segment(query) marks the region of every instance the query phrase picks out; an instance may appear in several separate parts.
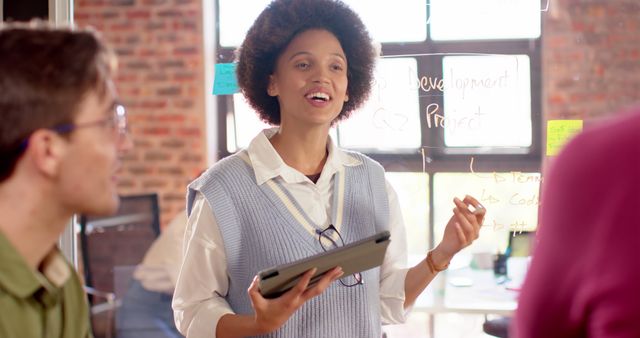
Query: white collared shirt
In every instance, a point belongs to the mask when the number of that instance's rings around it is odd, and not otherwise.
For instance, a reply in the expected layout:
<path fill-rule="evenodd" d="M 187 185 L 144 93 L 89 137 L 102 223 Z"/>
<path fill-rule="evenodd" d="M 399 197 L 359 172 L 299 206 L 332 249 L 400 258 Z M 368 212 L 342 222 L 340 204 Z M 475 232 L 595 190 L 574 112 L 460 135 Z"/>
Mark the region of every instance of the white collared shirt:
<path fill-rule="evenodd" d="M 185 234 L 184 257 L 173 300 L 174 316 L 178 330 L 188 337 L 210 337 L 214 335 L 218 321 L 225 314 L 234 313 L 224 297 L 228 291 L 229 284 L 223 240 L 213 212 L 203 195 L 199 193 L 196 198 L 188 222 Z M 325 228 L 330 224 L 331 206 L 334 174 L 344 166 L 360 166 L 361 161 L 340 150 L 329 138 L 328 145 L 328 156 L 320 177 L 315 184 L 303 174 L 287 165 L 269 142 L 269 138 L 277 132 L 277 127 L 259 133 L 244 152 L 248 155 L 254 170 L 257 184 L 260 185 L 273 178 L 280 177 L 283 185 L 296 200 L 313 222 Z M 380 272 L 380 298 L 382 322 L 386 324 L 401 323 L 405 321 L 404 298 L 404 284 L 407 271 L 405 267 L 407 254 L 406 238 L 402 216 L 396 193 L 387 181 L 386 186 L 389 202 L 390 211 L 389 226 L 392 240 L 387 250 Z M 306 229 L 313 234 L 314 229 Z"/>

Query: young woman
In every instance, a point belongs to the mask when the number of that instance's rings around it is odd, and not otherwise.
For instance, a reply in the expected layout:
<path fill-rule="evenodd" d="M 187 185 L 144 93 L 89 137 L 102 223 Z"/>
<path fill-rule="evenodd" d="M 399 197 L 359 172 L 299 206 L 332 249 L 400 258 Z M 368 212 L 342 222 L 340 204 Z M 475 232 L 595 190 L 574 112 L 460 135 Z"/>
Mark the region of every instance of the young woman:
<path fill-rule="evenodd" d="M 422 262 L 410 269 L 401 268 L 406 259 L 405 231 L 396 194 L 384 178 L 383 168 L 365 155 L 338 149 L 329 136 L 329 129 L 364 102 L 370 90 L 376 55 L 367 31 L 358 16 L 341 2 L 329 0 L 276 0 L 267 7 L 254 23 L 240 49 L 237 75 L 242 92 L 262 119 L 276 126 L 257 135 L 248 148 L 217 163 L 189 186 L 188 201 L 189 224 L 186 237 L 184 261 L 173 302 L 178 328 L 188 336 L 236 337 L 260 335 L 283 337 L 381 337 L 381 323 L 402 323 L 406 311 L 437 273 L 445 268 L 454 254 L 477 238 L 484 213 L 482 206 L 472 197 L 454 201 L 453 215 L 446 228 L 443 240 Z M 381 267 L 367 271 L 358 276 L 343 276 L 339 266 L 330 271 L 316 284 L 307 288 L 313 270 L 309 271 L 295 288 L 275 299 L 261 297 L 254 275 L 260 270 L 323 252 L 319 234 L 341 237 L 346 244 L 371 235 L 381 230 L 390 230 L 392 241 Z M 473 204 L 475 214 L 468 209 Z"/>

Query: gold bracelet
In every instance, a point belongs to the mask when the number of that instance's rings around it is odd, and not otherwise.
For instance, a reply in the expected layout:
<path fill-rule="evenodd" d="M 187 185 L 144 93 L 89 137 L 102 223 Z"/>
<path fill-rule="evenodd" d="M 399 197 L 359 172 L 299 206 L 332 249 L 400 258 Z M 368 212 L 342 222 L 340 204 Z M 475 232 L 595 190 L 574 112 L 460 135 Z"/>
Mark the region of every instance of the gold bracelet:
<path fill-rule="evenodd" d="M 436 274 L 447 269 L 450 263 L 449 261 L 445 266 L 441 267 L 437 267 L 433 261 L 432 252 L 434 251 L 432 250 L 428 252 L 426 259 L 427 264 L 429 268 L 433 274 Z"/>

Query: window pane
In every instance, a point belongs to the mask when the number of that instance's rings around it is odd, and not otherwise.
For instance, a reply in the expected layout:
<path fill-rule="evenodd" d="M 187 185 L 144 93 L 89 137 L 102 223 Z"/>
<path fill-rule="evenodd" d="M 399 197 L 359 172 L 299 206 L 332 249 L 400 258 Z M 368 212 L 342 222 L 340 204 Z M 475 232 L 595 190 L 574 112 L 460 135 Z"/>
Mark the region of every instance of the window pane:
<path fill-rule="evenodd" d="M 523 39 L 540 37 L 541 29 L 541 7 L 539 0 L 430 0 L 430 11 L 431 37 L 434 40 L 467 40 L 490 39 Z"/>
<path fill-rule="evenodd" d="M 233 97 L 234 118 L 231 125 L 233 128 L 228 128 L 228 132 L 227 135 L 235 135 L 235 139 L 229 137 L 227 141 L 229 152 L 234 152 L 239 149 L 246 148 L 254 137 L 262 130 L 266 128 L 270 128 L 270 126 L 259 119 L 257 114 L 251 107 L 242 94 L 234 94 Z"/>
<path fill-rule="evenodd" d="M 444 122 L 445 145 L 452 147 L 529 147 L 532 143 L 530 72 L 529 58 L 525 55 L 484 55 L 480 56 L 446 56 L 443 60 L 443 77 L 445 82 L 444 99 L 444 121 L 440 116 L 440 123 L 436 121 L 438 113 L 430 114 L 433 110 L 427 109 L 428 126 L 441 126 Z"/>
<path fill-rule="evenodd" d="M 396 172 L 389 172 L 385 175 L 387 179 L 397 193 L 405 225 L 408 248 L 408 263 L 410 267 L 424 259 L 426 253 L 429 248 L 429 221 L 428 217 L 429 213 L 429 201 L 428 197 L 429 181 L 429 175 L 424 173 Z"/>
<path fill-rule="evenodd" d="M 244 0 L 240 1 L 234 0 L 219 0 L 219 19 L 220 41 L 220 45 L 224 47 L 235 47 L 241 44 L 248 30 L 262 11 L 272 0 Z"/>
<path fill-rule="evenodd" d="M 374 40 L 381 42 L 413 42 L 426 41 L 427 13 L 425 0 L 405 0 L 401 2 L 392 2 L 379 0 L 375 1 L 367 0 L 347 0 L 346 3 L 359 14 Z M 226 47 L 235 47 L 241 44 L 249 28 L 263 9 L 269 4 L 271 0 L 245 0 L 241 1 L 229 0 L 219 0 L 220 20 L 220 45 Z M 379 22 L 385 22 L 385 25 L 380 25 Z"/>
<path fill-rule="evenodd" d="M 350 118 L 340 123 L 338 127 L 341 146 L 349 148 L 369 149 L 374 152 L 383 150 L 406 149 L 415 149 L 421 147 L 421 136 L 418 93 L 415 83 L 417 76 L 417 64 L 414 58 L 396 58 L 392 59 L 379 59 L 375 73 L 375 81 L 369 99 L 362 108 L 354 112 Z"/>
<path fill-rule="evenodd" d="M 406 0 L 400 1 L 372 0 L 345 0 L 344 2 L 359 14 L 373 38 L 375 40 L 379 42 L 417 42 L 426 40 L 427 15 L 426 4 L 426 0 Z"/>
<path fill-rule="evenodd" d="M 436 243 L 442 239 L 446 223 L 452 214 L 454 196 L 463 199 L 466 193 L 478 199 L 487 209 L 484 225 L 481 229 L 480 236 L 472 245 L 461 252 L 461 259 L 470 259 L 470 253 L 486 252 L 494 254 L 498 251 L 504 252 L 508 243 L 509 230 L 516 231 L 535 231 L 538 220 L 539 190 L 541 175 L 537 173 L 509 172 L 505 173 L 438 173 L 434 175 L 434 233 Z"/>

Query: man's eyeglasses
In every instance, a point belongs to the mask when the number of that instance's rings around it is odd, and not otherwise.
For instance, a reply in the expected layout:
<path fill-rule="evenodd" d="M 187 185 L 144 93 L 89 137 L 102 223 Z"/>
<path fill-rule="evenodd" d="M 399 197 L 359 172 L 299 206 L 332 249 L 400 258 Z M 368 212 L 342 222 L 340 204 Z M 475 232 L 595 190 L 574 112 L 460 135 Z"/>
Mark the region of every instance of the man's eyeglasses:
<path fill-rule="evenodd" d="M 113 107 L 113 111 L 112 116 L 100 120 L 78 124 L 74 124 L 74 123 L 58 125 L 49 129 L 61 134 L 67 134 L 81 128 L 94 127 L 98 126 L 101 127 L 106 127 L 120 138 L 125 137 L 128 132 L 127 116 L 125 107 L 121 104 L 116 103 Z M 29 137 L 26 137 L 20 144 L 17 151 L 20 154 L 26 150 L 28 146 Z"/>
<path fill-rule="evenodd" d="M 324 251 L 328 251 L 339 247 L 344 245 L 344 241 L 342 237 L 336 228 L 331 223 L 326 229 L 322 230 L 316 230 L 320 244 Z M 361 273 L 356 273 L 349 276 L 344 277 L 339 280 L 341 284 L 347 287 L 352 287 L 358 285 L 364 284 Z M 337 236 L 337 240 L 333 239 Z"/>
<path fill-rule="evenodd" d="M 125 107 L 120 104 L 115 104 L 113 110 L 113 115 L 109 117 L 100 120 L 78 124 L 65 124 L 56 126 L 50 129 L 62 134 L 69 133 L 77 129 L 91 127 L 99 126 L 108 128 L 121 137 L 126 135 L 128 132 L 128 127 Z"/>

